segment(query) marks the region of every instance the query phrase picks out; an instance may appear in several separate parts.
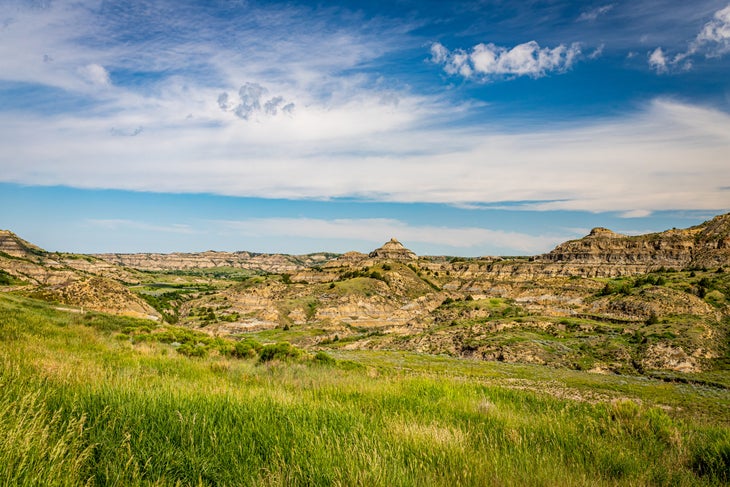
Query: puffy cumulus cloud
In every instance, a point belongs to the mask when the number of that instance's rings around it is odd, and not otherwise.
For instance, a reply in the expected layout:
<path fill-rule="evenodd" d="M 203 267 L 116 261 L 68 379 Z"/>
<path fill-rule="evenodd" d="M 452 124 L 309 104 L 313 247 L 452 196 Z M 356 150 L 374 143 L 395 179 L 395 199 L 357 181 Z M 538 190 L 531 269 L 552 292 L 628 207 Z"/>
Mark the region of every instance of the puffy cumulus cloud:
<path fill-rule="evenodd" d="M 255 218 L 237 221 L 220 221 L 216 223 L 227 229 L 239 232 L 246 237 L 278 237 L 370 241 L 374 247 L 394 236 L 410 246 L 414 244 L 428 244 L 441 245 L 457 249 L 480 248 L 487 246 L 513 249 L 529 254 L 545 252 L 566 239 L 566 235 L 537 236 L 521 233 L 475 227 L 415 226 L 399 220 L 383 218 L 345 219 L 287 218 Z"/>
<path fill-rule="evenodd" d="M 239 88 L 237 100 L 235 99 L 226 92 L 221 93 L 217 99 L 218 106 L 224 111 L 228 112 L 232 112 L 238 117 L 244 120 L 250 120 L 260 115 L 275 116 L 280 113 L 285 114 L 292 114 L 296 105 L 291 102 L 287 102 L 283 96 L 278 95 L 268 98 L 268 89 L 258 83 L 246 82 Z"/>
<path fill-rule="evenodd" d="M 608 4 L 603 6 L 590 10 L 584 12 L 578 17 L 577 21 L 595 21 L 600 16 L 604 15 L 610 11 L 614 8 L 614 4 Z"/>
<path fill-rule="evenodd" d="M 689 44 L 685 51 L 677 53 L 670 57 L 666 56 L 665 52 L 659 47 L 649 55 L 649 66 L 661 74 L 672 69 L 690 70 L 693 66 L 692 57 L 703 54 L 706 58 L 716 58 L 721 57 L 730 52 L 730 3 L 726 7 L 715 12 L 712 19 L 705 24 L 701 30 Z"/>
<path fill-rule="evenodd" d="M 451 75 L 459 75 L 465 78 L 470 78 L 474 77 L 486 80 L 500 78 L 520 76 L 527 76 L 535 78 L 543 77 L 550 72 L 563 72 L 569 69 L 581 52 L 580 44 L 574 43 L 568 46 L 562 44 L 554 48 L 541 48 L 537 42 L 531 41 L 510 48 L 481 43 L 476 45 L 468 52 L 461 49 L 450 50 L 438 42 L 433 43 L 430 49 L 432 62 L 443 65 L 444 71 Z"/>

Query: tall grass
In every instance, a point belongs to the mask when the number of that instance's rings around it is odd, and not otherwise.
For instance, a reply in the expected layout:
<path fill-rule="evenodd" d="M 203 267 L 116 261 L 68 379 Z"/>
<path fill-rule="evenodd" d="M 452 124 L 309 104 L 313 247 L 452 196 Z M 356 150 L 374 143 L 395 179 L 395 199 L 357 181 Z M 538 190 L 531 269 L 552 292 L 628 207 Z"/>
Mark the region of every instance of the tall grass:
<path fill-rule="evenodd" d="M 7 485 L 482 485 L 722 485 L 727 479 L 730 434 L 723 418 L 700 424 L 688 416 L 628 400 L 594 403 L 557 398 L 527 390 L 509 389 L 487 381 L 415 372 L 406 373 L 316 363 L 266 363 L 215 356 L 202 359 L 178 356 L 168 344 L 120 340 L 115 317 L 89 327 L 82 316 L 61 313 L 36 302 L 0 296 L 0 483 Z"/>

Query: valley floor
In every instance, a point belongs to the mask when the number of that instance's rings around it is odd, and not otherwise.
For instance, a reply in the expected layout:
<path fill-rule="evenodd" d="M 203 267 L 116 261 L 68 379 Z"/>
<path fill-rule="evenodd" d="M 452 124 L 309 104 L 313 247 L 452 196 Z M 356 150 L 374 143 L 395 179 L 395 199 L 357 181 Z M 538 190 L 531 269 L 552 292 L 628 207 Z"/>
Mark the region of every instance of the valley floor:
<path fill-rule="evenodd" d="M 730 479 L 730 373 L 678 374 L 658 378 L 592 374 L 576 370 L 463 359 L 406 352 L 337 349 L 315 355 L 287 348 L 244 348 L 220 339 L 205 357 L 195 357 L 197 335 L 150 321 L 93 313 L 72 313 L 37 300 L 6 293 L 0 295 L 0 485 L 458 485 L 726 485 Z M 264 360 L 265 350 L 271 351 L 273 360 Z"/>

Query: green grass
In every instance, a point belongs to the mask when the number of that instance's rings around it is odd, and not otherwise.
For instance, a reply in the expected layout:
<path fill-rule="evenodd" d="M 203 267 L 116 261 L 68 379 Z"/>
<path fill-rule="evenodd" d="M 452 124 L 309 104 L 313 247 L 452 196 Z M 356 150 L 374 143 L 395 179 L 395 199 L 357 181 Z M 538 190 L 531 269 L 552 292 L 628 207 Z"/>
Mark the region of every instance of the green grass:
<path fill-rule="evenodd" d="M 336 364 L 329 360 L 299 361 L 273 360 L 264 364 L 212 354 L 205 358 L 184 357 L 169 344 L 150 340 L 129 340 L 121 331 L 156 326 L 151 322 L 106 316 L 61 312 L 41 302 L 9 295 L 0 297 L 0 485 L 485 485 L 724 485 L 730 468 L 730 398 L 726 389 L 629 377 L 598 376 L 575 371 L 471 361 L 399 352 L 334 352 Z M 289 353 L 284 347 L 272 347 L 272 352 Z"/>

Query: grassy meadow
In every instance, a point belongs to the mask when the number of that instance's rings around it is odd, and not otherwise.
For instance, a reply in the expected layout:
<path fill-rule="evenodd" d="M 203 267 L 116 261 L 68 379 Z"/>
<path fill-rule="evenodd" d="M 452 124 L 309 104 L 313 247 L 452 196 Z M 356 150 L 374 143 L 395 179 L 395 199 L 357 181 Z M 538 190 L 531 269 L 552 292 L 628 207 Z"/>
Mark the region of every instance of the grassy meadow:
<path fill-rule="evenodd" d="M 637 376 L 609 376 L 564 369 L 463 360 L 401 352 L 333 351 L 333 357 L 302 352 L 264 357 L 265 351 L 290 350 L 272 347 L 237 349 L 234 343 L 147 321 L 54 309 L 53 305 L 11 294 L 0 294 L 0 485 L 339 485 L 346 486 L 517 485 L 726 485 L 730 480 L 730 394 L 726 372 L 668 381 Z"/>

